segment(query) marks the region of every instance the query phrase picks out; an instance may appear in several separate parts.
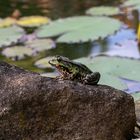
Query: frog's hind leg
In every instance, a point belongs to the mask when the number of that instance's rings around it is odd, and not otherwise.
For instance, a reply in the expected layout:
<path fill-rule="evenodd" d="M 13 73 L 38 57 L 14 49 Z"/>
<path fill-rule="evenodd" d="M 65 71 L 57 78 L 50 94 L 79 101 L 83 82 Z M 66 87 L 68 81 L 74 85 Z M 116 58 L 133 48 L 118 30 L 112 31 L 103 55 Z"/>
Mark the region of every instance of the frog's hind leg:
<path fill-rule="evenodd" d="M 95 73 L 87 74 L 86 78 L 84 78 L 84 82 L 85 84 L 96 85 L 99 81 L 101 76 L 99 72 L 93 72 Z"/>

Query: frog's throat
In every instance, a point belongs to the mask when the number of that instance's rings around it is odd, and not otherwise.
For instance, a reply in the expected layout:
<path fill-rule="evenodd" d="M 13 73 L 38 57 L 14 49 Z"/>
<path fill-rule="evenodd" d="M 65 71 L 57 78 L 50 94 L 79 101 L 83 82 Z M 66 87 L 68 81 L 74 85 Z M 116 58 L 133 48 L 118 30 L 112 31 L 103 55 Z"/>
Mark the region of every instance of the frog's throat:
<path fill-rule="evenodd" d="M 61 74 L 65 75 L 65 76 L 70 74 L 70 73 L 68 69 L 69 68 L 63 67 L 65 66 L 56 65 L 56 67 Z"/>

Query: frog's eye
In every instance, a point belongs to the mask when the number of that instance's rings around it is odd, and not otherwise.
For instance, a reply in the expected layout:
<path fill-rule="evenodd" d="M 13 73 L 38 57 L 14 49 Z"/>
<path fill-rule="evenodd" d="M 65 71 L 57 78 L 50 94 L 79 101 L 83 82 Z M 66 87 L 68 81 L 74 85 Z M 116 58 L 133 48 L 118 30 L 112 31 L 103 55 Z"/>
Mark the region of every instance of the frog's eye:
<path fill-rule="evenodd" d="M 60 56 L 57 56 L 57 61 L 61 62 L 60 61 L 62 60 Z"/>

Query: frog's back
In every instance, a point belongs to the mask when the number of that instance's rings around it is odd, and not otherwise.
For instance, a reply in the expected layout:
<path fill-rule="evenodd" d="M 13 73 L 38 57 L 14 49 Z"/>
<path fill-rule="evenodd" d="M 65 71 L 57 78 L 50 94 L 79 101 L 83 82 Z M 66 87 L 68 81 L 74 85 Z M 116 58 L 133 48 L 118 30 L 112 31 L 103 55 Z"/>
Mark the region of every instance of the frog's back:
<path fill-rule="evenodd" d="M 74 62 L 76 66 L 80 69 L 80 72 L 82 72 L 86 74 L 89 74 L 93 72 L 86 66 L 85 65 L 78 62 Z"/>

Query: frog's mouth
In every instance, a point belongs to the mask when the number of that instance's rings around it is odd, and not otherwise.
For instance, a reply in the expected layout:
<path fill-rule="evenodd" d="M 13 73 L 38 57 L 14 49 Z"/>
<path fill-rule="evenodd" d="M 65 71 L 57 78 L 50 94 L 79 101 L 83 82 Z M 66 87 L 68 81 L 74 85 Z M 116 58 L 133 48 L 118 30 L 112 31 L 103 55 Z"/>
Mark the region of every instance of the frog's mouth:
<path fill-rule="evenodd" d="M 49 65 L 50 64 L 55 67 L 56 67 L 56 68 L 59 72 L 61 75 L 66 76 L 67 76 L 71 73 L 68 68 L 62 65 L 53 63 L 53 61 L 49 61 Z"/>

